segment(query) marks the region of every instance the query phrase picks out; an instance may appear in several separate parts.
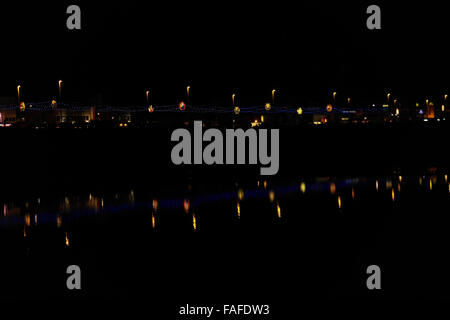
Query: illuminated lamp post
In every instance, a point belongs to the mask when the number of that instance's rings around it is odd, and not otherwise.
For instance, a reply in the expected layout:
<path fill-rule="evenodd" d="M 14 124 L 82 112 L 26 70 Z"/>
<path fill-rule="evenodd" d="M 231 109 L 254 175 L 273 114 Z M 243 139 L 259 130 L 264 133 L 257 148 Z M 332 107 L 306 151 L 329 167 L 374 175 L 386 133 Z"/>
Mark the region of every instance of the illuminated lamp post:
<path fill-rule="evenodd" d="M 18 103 L 20 106 L 21 99 L 20 95 L 21 89 L 21 85 L 18 85 L 17 88 L 18 99 Z"/>
<path fill-rule="evenodd" d="M 58 83 L 58 88 L 59 98 L 61 101 L 62 93 L 62 85 L 63 81 L 61 80 L 59 80 Z"/>

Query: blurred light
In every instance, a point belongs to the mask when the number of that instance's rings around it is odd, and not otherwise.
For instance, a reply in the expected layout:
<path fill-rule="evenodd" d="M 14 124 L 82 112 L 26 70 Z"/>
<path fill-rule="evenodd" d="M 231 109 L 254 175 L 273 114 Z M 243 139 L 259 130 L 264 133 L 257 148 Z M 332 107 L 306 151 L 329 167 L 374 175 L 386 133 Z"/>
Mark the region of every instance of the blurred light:
<path fill-rule="evenodd" d="M 237 205 L 237 211 L 238 219 L 240 219 L 241 211 L 240 204 L 238 200 Z"/>
<path fill-rule="evenodd" d="M 303 114 L 303 110 L 301 107 L 297 109 L 297 113 L 298 115 L 302 115 Z"/>
<path fill-rule="evenodd" d="M 388 180 L 386 182 L 386 189 L 390 190 L 392 187 L 392 181 Z"/>
<path fill-rule="evenodd" d="M 342 207 L 342 203 L 341 198 L 339 195 L 337 201 L 338 199 L 338 208 L 341 209 Z"/>
<path fill-rule="evenodd" d="M 188 213 L 190 208 L 190 201 L 189 199 L 185 199 L 183 203 L 183 207 L 186 213 Z"/>
<path fill-rule="evenodd" d="M 301 182 L 300 186 L 300 190 L 304 195 L 306 192 L 306 184 L 303 182 Z"/>
<path fill-rule="evenodd" d="M 281 209 L 278 203 L 277 204 L 277 212 L 278 218 L 281 218 Z"/>
<path fill-rule="evenodd" d="M 271 104 L 270 103 L 266 103 L 265 105 L 265 109 L 266 111 L 270 111 L 271 109 Z"/>
<path fill-rule="evenodd" d="M 31 219 L 30 214 L 26 214 L 24 218 L 25 225 L 28 227 L 31 225 Z"/>
<path fill-rule="evenodd" d="M 193 222 L 192 220 L 193 224 L 193 228 L 195 232 L 197 229 L 197 222 L 195 214 L 193 214 Z"/>
<path fill-rule="evenodd" d="M 238 198 L 241 202 L 244 198 L 244 191 L 243 189 L 239 189 L 238 192 Z"/>
<path fill-rule="evenodd" d="M 331 183 L 330 186 L 330 192 L 333 196 L 336 192 L 336 187 L 335 183 Z"/>
<path fill-rule="evenodd" d="M 272 189 L 269 193 L 269 199 L 271 203 L 273 203 L 275 199 L 275 193 Z"/>
<path fill-rule="evenodd" d="M 65 243 L 66 247 L 69 247 L 69 239 L 68 234 L 69 233 L 65 232 Z"/>

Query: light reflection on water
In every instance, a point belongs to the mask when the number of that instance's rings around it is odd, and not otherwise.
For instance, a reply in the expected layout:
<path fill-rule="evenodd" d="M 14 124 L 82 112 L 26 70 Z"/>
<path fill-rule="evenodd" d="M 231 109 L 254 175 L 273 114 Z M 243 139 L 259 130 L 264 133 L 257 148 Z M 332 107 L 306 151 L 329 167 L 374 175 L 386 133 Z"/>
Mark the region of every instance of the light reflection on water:
<path fill-rule="evenodd" d="M 298 201 L 296 206 L 300 208 L 303 200 L 313 197 L 320 199 L 334 198 L 334 205 L 337 212 L 344 213 L 349 204 L 360 200 L 362 194 L 386 194 L 386 200 L 390 199 L 392 204 L 401 203 L 403 194 L 411 191 L 423 193 L 438 192 L 440 197 L 450 196 L 450 185 L 446 174 L 438 175 L 434 174 L 427 176 L 409 176 L 395 175 L 390 177 L 333 179 L 327 177 L 300 181 L 293 183 L 276 183 L 256 181 L 253 188 L 248 186 L 239 186 L 233 191 L 195 194 L 190 192 L 188 197 L 173 198 L 155 197 L 139 190 L 132 189 L 124 193 L 115 193 L 111 195 L 102 194 L 96 195 L 91 192 L 84 195 L 66 195 L 54 201 L 47 201 L 43 194 L 34 199 L 27 199 L 17 202 L 3 202 L 3 214 L 0 218 L 0 228 L 12 228 L 16 226 L 22 228 L 24 238 L 28 237 L 29 228 L 48 225 L 64 230 L 66 247 L 71 246 L 70 235 L 66 228 L 73 220 L 84 216 L 109 215 L 120 213 L 131 214 L 122 219 L 133 219 L 132 212 L 149 212 L 150 229 L 157 230 L 162 222 L 159 217 L 181 210 L 191 217 L 191 227 L 193 231 L 200 231 L 199 224 L 202 213 L 200 209 L 204 206 L 211 206 L 215 208 L 226 207 L 226 203 L 231 203 L 232 208 L 229 213 L 239 221 L 246 212 L 252 211 L 252 207 L 242 206 L 245 202 L 254 201 L 267 202 L 271 204 L 267 210 L 272 210 L 274 217 L 284 221 L 282 213 L 283 203 L 289 202 L 288 208 L 292 206 L 292 200 Z M 208 210 L 209 214 L 214 214 L 214 210 Z"/>

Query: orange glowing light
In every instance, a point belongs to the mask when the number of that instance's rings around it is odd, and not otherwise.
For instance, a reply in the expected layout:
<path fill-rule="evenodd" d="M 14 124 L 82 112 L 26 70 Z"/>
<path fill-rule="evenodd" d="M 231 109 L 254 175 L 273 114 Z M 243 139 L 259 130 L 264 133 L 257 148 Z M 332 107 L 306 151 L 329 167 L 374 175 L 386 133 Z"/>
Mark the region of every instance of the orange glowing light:
<path fill-rule="evenodd" d="M 24 218 L 25 225 L 29 227 L 31 224 L 31 218 L 29 214 L 26 214 Z"/>
<path fill-rule="evenodd" d="M 186 213 L 188 213 L 190 208 L 190 201 L 189 199 L 185 199 L 183 203 L 183 207 Z"/>
<path fill-rule="evenodd" d="M 336 187 L 335 183 L 331 183 L 330 186 L 330 192 L 333 196 L 336 192 Z"/>

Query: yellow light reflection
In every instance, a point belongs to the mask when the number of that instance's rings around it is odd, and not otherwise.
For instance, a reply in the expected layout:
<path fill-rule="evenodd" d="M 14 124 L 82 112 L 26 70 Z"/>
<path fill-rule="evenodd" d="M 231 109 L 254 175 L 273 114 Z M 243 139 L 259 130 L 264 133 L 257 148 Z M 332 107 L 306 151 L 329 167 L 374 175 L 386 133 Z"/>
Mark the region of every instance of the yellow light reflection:
<path fill-rule="evenodd" d="M 275 199 L 275 193 L 272 189 L 269 193 L 269 199 L 271 203 L 273 203 Z"/>
<path fill-rule="evenodd" d="M 237 213 L 238 219 L 240 219 L 241 213 L 240 203 L 238 201 L 237 204 Z"/>
<path fill-rule="evenodd" d="M 277 212 L 278 218 L 281 218 L 281 209 L 278 203 L 277 204 Z"/>
<path fill-rule="evenodd" d="M 392 189 L 391 194 L 392 201 L 395 201 L 395 193 L 394 189 Z"/>
<path fill-rule="evenodd" d="M 152 228 L 154 229 L 156 225 L 156 222 L 154 214 L 152 212 Z"/>
<path fill-rule="evenodd" d="M 195 214 L 193 214 L 193 230 L 196 231 L 197 229 L 197 222 Z"/>
<path fill-rule="evenodd" d="M 386 180 L 386 189 L 388 189 L 388 190 L 392 189 L 392 181 L 388 180 L 387 182 Z"/>
<path fill-rule="evenodd" d="M 241 202 L 244 198 L 244 191 L 243 189 L 239 189 L 238 192 L 238 198 Z M 266 181 L 265 184 L 264 186 L 266 186 Z"/>
<path fill-rule="evenodd" d="M 352 198 L 354 201 L 355 197 L 355 190 L 356 189 L 352 188 Z"/>
<path fill-rule="evenodd" d="M 337 199 L 338 201 L 338 208 L 341 209 L 342 207 L 342 201 L 340 196 L 339 195 Z"/>
<path fill-rule="evenodd" d="M 58 227 L 59 229 L 62 225 L 62 218 L 59 214 L 56 218 L 57 229 Z"/>
<path fill-rule="evenodd" d="M 155 199 L 153 199 L 152 206 L 155 211 L 157 211 L 158 207 L 158 201 L 155 197 Z"/>
<path fill-rule="evenodd" d="M 376 182 L 376 191 L 379 191 L 379 183 L 377 179 Z"/>
<path fill-rule="evenodd" d="M 306 185 L 303 181 L 300 185 L 300 190 L 304 195 L 306 192 Z"/>
<path fill-rule="evenodd" d="M 65 233 L 65 243 L 66 247 L 69 247 L 70 242 L 69 241 L 68 233 L 66 231 Z"/>

